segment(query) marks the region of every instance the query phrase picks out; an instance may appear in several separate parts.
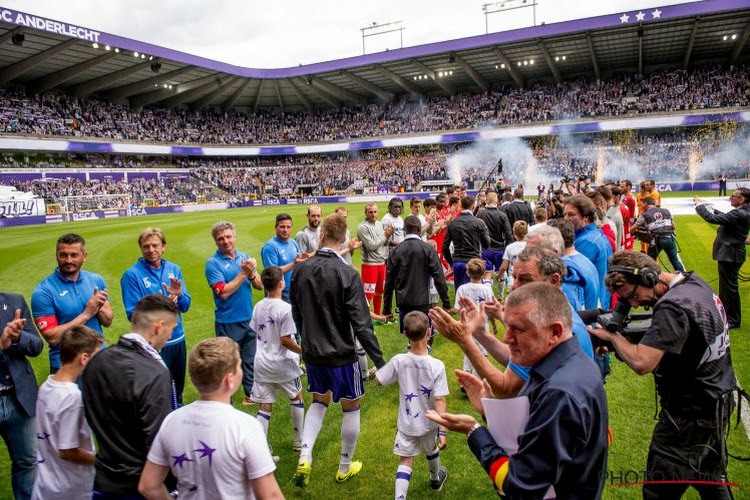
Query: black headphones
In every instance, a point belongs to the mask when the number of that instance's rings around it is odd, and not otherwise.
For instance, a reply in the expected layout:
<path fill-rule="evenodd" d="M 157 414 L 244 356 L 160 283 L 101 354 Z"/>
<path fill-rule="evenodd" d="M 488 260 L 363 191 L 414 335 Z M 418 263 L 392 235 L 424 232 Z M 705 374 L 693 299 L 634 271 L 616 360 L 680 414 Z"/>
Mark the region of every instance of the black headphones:
<path fill-rule="evenodd" d="M 615 265 L 613 265 L 607 270 L 607 274 L 617 272 L 635 276 L 639 284 L 645 287 L 653 288 L 661 281 L 659 277 L 659 272 L 647 267 L 643 267 L 639 268 Z"/>

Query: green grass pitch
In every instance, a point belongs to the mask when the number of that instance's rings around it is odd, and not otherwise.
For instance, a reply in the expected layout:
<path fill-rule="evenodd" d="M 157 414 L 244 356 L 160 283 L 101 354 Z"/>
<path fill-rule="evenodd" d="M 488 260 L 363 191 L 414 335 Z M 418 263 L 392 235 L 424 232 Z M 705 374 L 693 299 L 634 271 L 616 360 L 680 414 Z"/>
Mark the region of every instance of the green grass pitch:
<path fill-rule="evenodd" d="M 55 268 L 54 243 L 63 232 L 78 232 L 87 239 L 89 257 L 83 268 L 102 275 L 108 285 L 115 316 L 114 324 L 105 332 L 110 344 L 129 330 L 120 295 L 119 280 L 122 274 L 140 255 L 136 236 L 147 226 L 162 227 L 167 239 L 166 258 L 180 265 L 193 300 L 192 308 L 184 317 L 189 348 L 201 339 L 213 336 L 213 300 L 203 274 L 204 262 L 216 250 L 210 234 L 210 225 L 219 220 L 229 220 L 237 225 L 237 248 L 259 258 L 260 247 L 273 233 L 273 218 L 278 212 L 287 211 L 294 217 L 294 233 L 306 223 L 304 206 L 286 206 L 100 220 L 0 230 L 0 290 L 22 294 L 30 304 L 31 290 Z M 275 404 L 270 430 L 270 442 L 281 459 L 275 476 L 288 498 L 392 498 L 397 460 L 392 451 L 398 404 L 397 387 L 377 387 L 368 381 L 363 402 L 361 432 L 355 458 L 364 461 L 363 473 L 341 486 L 335 482 L 340 442 L 341 409 L 334 404 L 330 407 L 315 449 L 310 485 L 302 492 L 291 484 L 297 456 L 291 451 L 292 433 L 287 401 Z M 609 454 L 609 471 L 643 471 L 656 407 L 652 375 L 639 377 L 620 362 L 613 361 L 613 372 L 606 385 L 609 401 L 609 412 L 614 438 Z M 491 498 L 495 496 L 490 482 L 468 449 L 463 436 L 449 433 L 448 446 L 440 458 L 450 472 L 444 490 L 436 495 L 429 489 L 426 463 L 422 457 L 416 460 L 408 498 Z M 695 270 L 716 288 L 716 265 L 711 259 L 711 247 L 716 230 L 696 217 L 677 217 L 678 236 L 686 268 Z M 448 410 L 457 413 L 474 413 L 460 391 L 451 370 L 461 367 L 462 356 L 458 348 L 438 337 L 432 353 L 446 364 L 451 393 L 448 399 Z M 750 387 L 750 340 L 746 329 L 732 331 L 732 355 L 740 383 Z M 405 343 L 393 325 L 375 328 L 386 359 L 405 350 Z M 750 467 L 738 461 L 729 460 L 729 479 L 741 486 L 734 490 L 736 498 L 748 497 L 744 490 L 750 487 Z M 6 450 L 0 451 L 0 498 L 12 498 L 9 475 L 10 466 Z M 640 488 L 632 486 L 607 486 L 603 494 L 606 499 L 641 498 Z M 750 455 L 750 448 L 741 425 L 730 434 L 729 449 L 736 454 Z M 31 361 L 40 384 L 49 374 L 46 348 L 43 354 Z M 348 204 L 351 232 L 364 217 L 364 204 Z M 743 283 L 741 287 L 746 324 L 750 319 L 750 285 Z M 194 387 L 188 382 L 185 393 L 186 404 L 198 397 Z M 331 212 L 335 206 L 323 205 L 324 215 Z M 380 205 L 381 217 L 387 209 L 384 203 Z M 685 498 L 699 498 L 694 491 Z M 256 291 L 256 303 L 263 295 Z M 359 253 L 354 264 L 359 266 Z"/>

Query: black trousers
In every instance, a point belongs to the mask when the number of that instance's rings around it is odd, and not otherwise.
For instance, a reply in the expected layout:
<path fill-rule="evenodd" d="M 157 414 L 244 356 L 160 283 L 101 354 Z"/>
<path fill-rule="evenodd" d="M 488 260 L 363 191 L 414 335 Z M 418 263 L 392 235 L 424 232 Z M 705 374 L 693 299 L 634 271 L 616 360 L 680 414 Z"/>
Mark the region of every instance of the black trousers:
<path fill-rule="evenodd" d="M 719 289 L 719 296 L 722 302 L 726 312 L 728 321 L 730 327 L 739 327 L 741 323 L 741 305 L 738 282 L 739 271 L 743 263 L 722 261 L 718 261 Z"/>
<path fill-rule="evenodd" d="M 693 486 L 703 500 L 728 500 L 732 498 L 728 486 L 716 484 L 704 484 L 707 482 L 727 482 L 726 471 L 726 458 L 723 440 L 723 432 L 726 428 L 731 411 L 723 411 L 718 418 L 708 418 L 704 420 L 673 415 L 662 409 L 653 433 L 647 461 L 647 482 L 643 488 L 643 500 L 668 499 L 679 499 L 689 486 Z M 650 481 L 682 481 L 678 483 L 666 484 L 648 483 Z M 695 483 L 689 481 L 703 481 L 703 484 Z M 717 424 L 719 418 L 723 423 Z M 724 404 L 730 403 L 725 400 Z"/>

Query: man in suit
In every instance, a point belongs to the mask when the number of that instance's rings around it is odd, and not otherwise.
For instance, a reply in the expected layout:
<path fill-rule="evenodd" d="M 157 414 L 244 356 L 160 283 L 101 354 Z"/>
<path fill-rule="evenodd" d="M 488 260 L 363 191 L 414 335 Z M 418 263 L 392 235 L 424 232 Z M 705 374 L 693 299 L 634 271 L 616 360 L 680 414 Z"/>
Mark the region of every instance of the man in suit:
<path fill-rule="evenodd" d="M 725 214 L 714 209 L 695 196 L 696 212 L 707 222 L 719 225 L 713 247 L 713 259 L 717 261 L 719 278 L 719 296 L 725 308 L 730 329 L 739 328 L 741 323 L 741 304 L 738 285 L 738 279 L 739 271 L 746 258 L 746 241 L 750 227 L 750 188 L 738 188 L 732 194 L 730 200 L 731 204 L 734 209 Z"/>
<path fill-rule="evenodd" d="M 404 222 L 405 238 L 393 251 L 387 262 L 387 268 L 384 295 L 383 314 L 391 319 L 392 299 L 394 289 L 396 293 L 396 300 L 400 313 L 400 329 L 403 334 L 403 319 L 409 312 L 417 310 L 427 314 L 431 308 L 429 288 L 431 278 L 440 297 L 444 309 L 449 310 L 451 306 L 442 266 L 435 250 L 420 238 L 421 222 L 419 218 L 413 215 L 407 217 Z"/>
<path fill-rule="evenodd" d="M 463 284 L 470 281 L 466 273 L 466 263 L 473 258 L 481 258 L 481 252 L 483 248 L 489 248 L 490 240 L 487 228 L 484 222 L 474 216 L 471 210 L 474 204 L 474 196 L 466 196 L 460 200 L 462 212 L 453 220 L 448 225 L 442 248 L 444 257 L 454 270 L 454 285 L 456 290 Z M 454 247 L 452 255 L 449 248 L 452 242 Z"/>
<path fill-rule="evenodd" d="M 37 357 L 42 351 L 42 342 L 35 328 L 28 306 L 21 295 L 0 292 L 0 326 L 2 330 L 0 337 L 0 404 L 2 408 L 0 415 L 0 432 L 9 452 L 11 463 L 11 481 L 15 499 L 30 499 L 36 474 L 37 453 L 36 446 L 37 438 L 35 430 L 35 406 L 37 394 L 36 377 L 26 356 Z"/>
<path fill-rule="evenodd" d="M 529 226 L 535 225 L 535 221 L 533 211 L 528 203 L 525 202 L 523 198 L 524 192 L 523 188 L 519 186 L 514 190 L 512 202 L 506 206 L 504 210 L 509 220 L 511 228 L 517 220 L 523 220 L 527 222 Z"/>

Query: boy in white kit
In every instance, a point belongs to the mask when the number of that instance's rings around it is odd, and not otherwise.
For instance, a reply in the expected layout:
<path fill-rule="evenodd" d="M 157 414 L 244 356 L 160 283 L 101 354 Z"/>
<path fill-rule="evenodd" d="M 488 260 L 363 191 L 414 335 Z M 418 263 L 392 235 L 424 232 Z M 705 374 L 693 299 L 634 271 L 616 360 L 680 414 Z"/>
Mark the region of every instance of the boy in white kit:
<path fill-rule="evenodd" d="M 33 500 L 48 500 L 88 499 L 92 497 L 94 479 L 95 451 L 92 435 L 84 416 L 82 397 L 76 381 L 91 357 L 100 349 L 102 338 L 98 333 L 85 326 L 74 326 L 63 332 L 59 345 L 61 364 L 59 371 L 49 376 L 40 388 L 36 405 L 36 422 L 38 446 L 38 470 L 32 495 Z"/>
<path fill-rule="evenodd" d="M 455 297 L 455 309 L 460 309 L 459 298 L 465 296 L 471 299 L 473 303 L 478 305 L 482 302 L 493 302 L 494 294 L 491 282 L 485 282 L 483 279 L 486 267 L 485 262 L 481 259 L 471 259 L 466 265 L 466 272 L 471 281 L 460 286 L 456 292 Z M 467 356 L 464 356 L 462 371 L 473 373 L 474 370 Z M 485 357 L 487 353 L 483 346 L 475 339 L 475 342 Z M 486 322 L 486 328 L 489 328 L 489 318 Z"/>
<path fill-rule="evenodd" d="M 190 351 L 188 369 L 190 378 L 200 394 L 200 399 L 169 414 L 164 420 L 152 444 L 138 487 L 139 492 L 148 500 L 168 500 L 172 498 L 163 484 L 169 470 L 178 480 L 178 495 L 181 500 L 246 499 L 284 498 L 274 476 L 275 464 L 271 456 L 261 424 L 252 416 L 231 407 L 231 397 L 241 385 L 243 375 L 238 347 L 231 338 L 217 337 L 201 341 Z"/>
<path fill-rule="evenodd" d="M 427 346 L 430 332 L 428 317 L 423 313 L 416 310 L 407 314 L 403 320 L 404 332 L 411 344 L 410 352 L 396 355 L 376 373 L 377 385 L 388 385 L 394 382 L 399 383 L 399 412 L 396 437 L 394 445 L 394 454 L 401 457 L 397 471 L 395 485 L 395 499 L 402 500 L 406 498 L 412 471 L 414 457 L 424 452 L 426 456 L 430 472 L 430 487 L 436 491 L 441 490 L 447 477 L 447 469 L 439 463 L 439 450 L 446 446 L 445 429 L 424 417 L 427 410 L 434 409 L 440 412 L 440 408 L 446 408 L 445 396 L 449 394 L 444 364 L 428 354 Z"/>
<path fill-rule="evenodd" d="M 291 305 L 280 298 L 285 285 L 282 269 L 276 265 L 264 269 L 261 275 L 261 280 L 268 295 L 255 306 L 250 326 L 256 333 L 255 374 L 251 397 L 252 401 L 260 404 L 257 416 L 267 437 L 273 405 L 280 390 L 290 398 L 292 423 L 294 428 L 294 438 L 292 449 L 300 452 L 304 419 L 304 403 L 302 398 L 300 377 L 303 372 L 299 366 L 301 349 L 295 340 L 297 330 L 291 312 Z"/>

